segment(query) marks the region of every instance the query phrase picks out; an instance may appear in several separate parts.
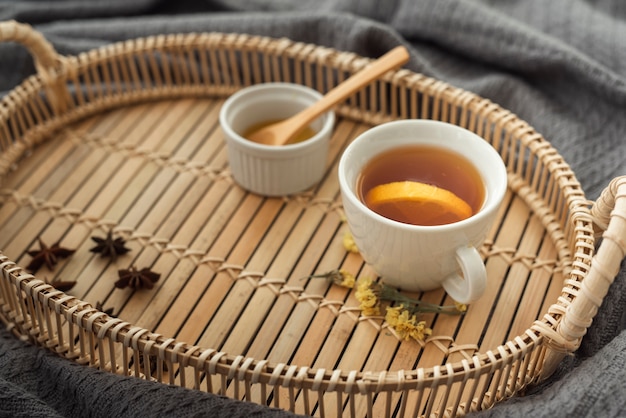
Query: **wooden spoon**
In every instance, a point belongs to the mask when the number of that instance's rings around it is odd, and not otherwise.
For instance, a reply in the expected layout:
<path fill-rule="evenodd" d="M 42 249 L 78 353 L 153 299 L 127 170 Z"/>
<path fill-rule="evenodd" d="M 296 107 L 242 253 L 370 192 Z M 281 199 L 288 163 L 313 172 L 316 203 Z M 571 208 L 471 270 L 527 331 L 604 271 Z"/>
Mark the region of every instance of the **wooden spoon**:
<path fill-rule="evenodd" d="M 380 77 L 388 71 L 406 63 L 409 58 L 409 54 L 405 47 L 400 46 L 393 49 L 368 65 L 331 90 L 317 102 L 288 119 L 268 125 L 248 135 L 247 139 L 267 145 L 283 145 L 288 143 L 314 120 L 322 114 L 363 87 Z"/>

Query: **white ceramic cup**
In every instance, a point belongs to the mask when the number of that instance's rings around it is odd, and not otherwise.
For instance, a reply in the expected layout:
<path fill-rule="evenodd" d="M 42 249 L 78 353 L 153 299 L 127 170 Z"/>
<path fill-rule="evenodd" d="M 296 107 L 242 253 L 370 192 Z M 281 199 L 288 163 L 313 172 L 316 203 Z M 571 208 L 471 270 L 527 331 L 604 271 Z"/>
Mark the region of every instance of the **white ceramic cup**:
<path fill-rule="evenodd" d="M 228 98 L 221 109 L 219 118 L 226 142 L 230 168 L 234 180 L 245 189 L 258 194 L 269 196 L 287 195 L 302 191 L 316 184 L 325 173 L 329 143 L 335 119 L 334 113 L 329 111 L 318 118 L 310 125 L 316 133 L 313 137 L 298 143 L 276 146 L 261 144 L 245 139 L 241 134 L 253 126 L 263 122 L 285 119 L 297 113 L 320 99 L 322 95 L 315 90 L 304 86 L 288 83 L 264 83 L 242 89 Z"/>
<path fill-rule="evenodd" d="M 469 303 L 478 299 L 484 292 L 487 280 L 485 266 L 477 250 L 483 242 L 493 223 L 507 188 L 507 177 L 506 168 L 501 158 L 491 145 L 475 134 L 463 128 L 447 123 L 428 120 L 402 120 L 379 125 L 364 132 L 347 147 L 340 160 L 338 172 L 345 214 L 356 244 L 367 263 L 371 265 L 386 284 L 409 291 L 426 291 L 443 287 L 454 300 L 463 303 Z M 434 226 L 422 226 L 403 223 L 386 218 L 371 210 L 360 200 L 356 189 L 359 176 L 364 166 L 375 156 L 385 151 L 408 145 L 427 145 L 445 148 L 465 156 L 477 168 L 485 187 L 485 197 L 481 209 L 469 218 L 454 223 Z"/>

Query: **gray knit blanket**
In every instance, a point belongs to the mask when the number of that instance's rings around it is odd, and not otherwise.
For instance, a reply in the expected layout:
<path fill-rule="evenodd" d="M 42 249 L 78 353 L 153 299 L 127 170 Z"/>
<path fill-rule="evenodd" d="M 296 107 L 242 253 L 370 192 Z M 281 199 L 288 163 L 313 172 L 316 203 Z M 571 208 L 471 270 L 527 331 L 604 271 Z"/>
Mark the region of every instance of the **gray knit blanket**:
<path fill-rule="evenodd" d="M 116 41 L 154 34 L 209 31 L 236 32 L 289 38 L 375 57 L 401 43 L 412 52 L 408 68 L 481 95 L 514 112 L 547 138 L 571 166 L 589 199 L 595 199 L 612 178 L 626 174 L 626 3 L 622 0 L 384 0 L 106 0 L 82 0 L 30 1 L 0 0 L 0 20 L 15 19 L 32 25 L 44 34 L 60 54 L 74 54 Z M 210 394 L 106 373 L 76 364 L 15 338 L 0 324 L 0 417 L 156 417 L 160 416 L 255 417 L 293 416 L 287 412 L 237 401 Z M 474 414 L 479 417 L 626 417 L 626 269 L 624 264 L 577 353 L 565 359 L 551 379 L 527 390 L 525 394 L 497 404 L 494 408 Z M 20 46 L 0 44 L 0 93 L 5 94 L 34 71 L 31 58 Z"/>

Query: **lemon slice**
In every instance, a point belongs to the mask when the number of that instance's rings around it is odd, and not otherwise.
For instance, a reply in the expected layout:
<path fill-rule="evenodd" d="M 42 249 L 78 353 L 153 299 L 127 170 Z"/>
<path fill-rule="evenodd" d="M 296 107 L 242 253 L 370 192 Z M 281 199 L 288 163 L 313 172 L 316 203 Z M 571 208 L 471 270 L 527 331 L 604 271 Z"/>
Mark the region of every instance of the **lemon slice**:
<path fill-rule="evenodd" d="M 365 203 L 369 208 L 386 217 L 401 222 L 422 225 L 438 225 L 456 222 L 472 216 L 472 210 L 470 205 L 451 191 L 427 184 L 413 181 L 401 181 L 378 185 L 370 190 L 365 197 Z"/>

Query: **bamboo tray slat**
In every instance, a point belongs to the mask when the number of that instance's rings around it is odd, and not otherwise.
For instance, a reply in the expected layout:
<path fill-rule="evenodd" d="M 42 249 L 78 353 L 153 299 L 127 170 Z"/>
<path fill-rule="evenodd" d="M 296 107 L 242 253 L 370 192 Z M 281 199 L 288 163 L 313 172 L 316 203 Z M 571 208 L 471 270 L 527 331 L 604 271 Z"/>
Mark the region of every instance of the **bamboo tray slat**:
<path fill-rule="evenodd" d="M 290 41 L 233 34 L 194 34 L 151 37 L 113 45 L 73 57 L 60 57 L 38 32 L 12 21 L 0 24 L 0 40 L 20 42 L 32 52 L 38 71 L 4 98 L 0 114 L 0 267 L 0 318 L 14 333 L 76 362 L 108 371 L 208 391 L 316 416 L 458 416 L 488 407 L 549 375 L 566 353 L 575 351 L 623 258 L 625 178 L 615 179 L 592 209 L 569 167 L 543 137 L 510 112 L 476 95 L 406 70 L 394 71 L 339 106 L 324 179 L 309 191 L 276 199 L 247 193 L 233 182 L 217 117 L 224 98 L 243 86 L 268 81 L 287 81 L 309 85 L 324 92 L 370 62 L 356 55 Z M 341 268 L 360 278 L 377 276 L 358 254 L 347 252 L 342 243 L 346 232 L 336 172 L 342 149 L 361 132 L 378 123 L 401 118 L 431 118 L 458 124 L 479 134 L 499 151 L 509 170 L 509 189 L 496 223 L 481 250 L 490 283 L 484 296 L 462 316 L 422 315 L 434 333 L 424 341 L 403 341 L 381 318 L 362 315 L 353 291 L 309 276 Z M 33 275 L 24 270 L 40 240 L 76 250 L 50 270 L 44 267 Z M 148 267 L 161 275 L 153 290 L 115 289 L 118 269 Z M 90 252 L 93 236 L 104 236 L 110 230 L 127 241 L 130 252 L 113 261 Z M 436 305 L 454 303 L 442 290 L 413 295 Z M 56 280 L 77 282 L 64 293 L 52 287 Z M 595 238 L 603 229 L 605 240 L 596 254 Z"/>

